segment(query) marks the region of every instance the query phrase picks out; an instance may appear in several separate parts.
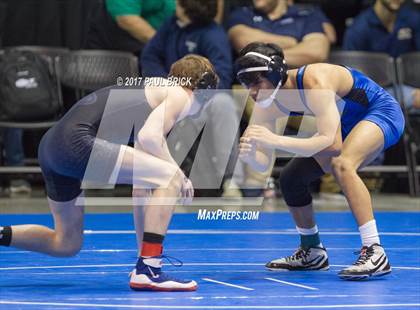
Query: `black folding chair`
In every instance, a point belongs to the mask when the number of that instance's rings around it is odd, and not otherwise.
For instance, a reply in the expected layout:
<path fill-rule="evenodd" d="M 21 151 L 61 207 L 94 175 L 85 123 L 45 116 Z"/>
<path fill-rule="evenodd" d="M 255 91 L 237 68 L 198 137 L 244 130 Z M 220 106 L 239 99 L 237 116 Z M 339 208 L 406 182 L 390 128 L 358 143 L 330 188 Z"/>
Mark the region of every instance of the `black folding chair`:
<path fill-rule="evenodd" d="M 397 84 L 394 61 L 388 54 L 382 53 L 377 53 L 358 51 L 332 51 L 329 58 L 329 63 L 336 64 L 340 64 L 355 68 L 357 70 L 362 72 L 367 75 L 382 87 L 396 87 Z"/>
<path fill-rule="evenodd" d="M 68 52 L 69 49 L 52 47 L 34 46 L 17 46 L 15 47 L 9 47 L 3 52 L 24 51 L 29 51 L 38 55 L 44 59 L 48 67 L 48 69 L 56 85 L 57 97 L 61 110 L 59 113 L 52 118 L 38 121 L 19 122 L 11 121 L 0 121 L 0 128 L 16 128 L 26 130 L 39 130 L 46 129 L 53 126 L 61 116 L 63 112 L 63 104 L 60 79 L 58 73 L 57 66 L 62 56 Z M 0 173 L 27 173 L 40 172 L 39 167 L 0 167 Z M 0 161 L 3 162 L 1 156 L 3 153 L 3 147 L 0 150 Z"/>
<path fill-rule="evenodd" d="M 45 57 L 48 62 L 48 57 L 52 59 L 56 59 L 56 57 L 61 57 L 69 52 L 68 48 L 59 47 L 55 47 L 37 46 L 28 45 L 26 46 L 20 46 L 8 47 L 7 50 L 28 51 L 35 53 L 41 56 L 41 57 Z"/>
<path fill-rule="evenodd" d="M 399 87 L 399 91 L 403 104 L 408 99 L 404 97 L 403 86 L 405 85 L 410 86 L 416 88 L 420 88 L 420 52 L 414 52 L 412 53 L 404 54 L 400 56 L 397 60 L 397 67 Z M 415 139 L 412 139 L 410 145 L 412 157 L 413 170 L 414 176 L 414 182 L 416 189 L 417 197 L 420 193 L 419 176 L 420 166 L 416 159 L 419 153 L 420 149 L 420 137 L 419 133 L 411 132 L 413 138 L 415 135 Z M 408 115 L 407 121 L 410 126 L 411 121 L 415 119 L 418 121 L 420 118 L 420 116 Z M 410 128 L 414 128 L 411 125 Z"/>
<path fill-rule="evenodd" d="M 330 53 L 329 63 L 346 65 L 362 72 L 368 76 L 381 86 L 385 88 L 392 87 L 396 96 L 400 103 L 406 119 L 408 119 L 408 114 L 402 101 L 399 97 L 396 68 L 394 59 L 387 54 L 383 53 L 376 53 L 360 51 L 335 51 Z M 412 161 L 413 157 L 413 151 L 411 146 L 410 127 L 406 125 L 406 129 L 403 136 L 403 141 L 406 159 L 406 166 L 374 166 L 368 167 L 363 171 L 375 172 L 394 173 L 407 172 L 407 176 L 409 181 L 410 195 L 415 196 L 418 192 L 415 180 Z"/>
<path fill-rule="evenodd" d="M 59 70 L 62 84 L 75 89 L 78 100 L 87 92 L 96 90 L 105 87 L 117 84 L 117 79 L 121 77 L 124 81 L 125 78 L 136 77 L 139 75 L 136 57 L 130 53 L 99 50 L 80 50 L 66 54 L 60 62 Z"/>

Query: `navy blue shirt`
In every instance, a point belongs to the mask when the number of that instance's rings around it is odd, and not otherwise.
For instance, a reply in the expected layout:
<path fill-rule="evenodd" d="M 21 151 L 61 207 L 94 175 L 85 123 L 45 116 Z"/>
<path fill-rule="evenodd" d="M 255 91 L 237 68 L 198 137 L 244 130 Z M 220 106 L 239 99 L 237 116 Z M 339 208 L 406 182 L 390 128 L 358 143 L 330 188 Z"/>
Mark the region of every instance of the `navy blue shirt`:
<path fill-rule="evenodd" d="M 165 22 L 145 47 L 142 53 L 141 60 L 141 64 L 143 76 L 148 76 L 167 77 L 170 70 L 171 65 L 178 60 L 188 54 L 197 54 L 206 57 L 213 65 L 220 79 L 219 89 L 230 89 L 233 77 L 232 66 L 232 55 L 231 49 L 227 35 L 223 28 L 214 22 L 208 25 L 204 26 L 189 25 L 185 27 L 180 27 L 175 16 Z"/>
<path fill-rule="evenodd" d="M 253 7 L 242 7 L 235 10 L 229 18 L 227 25 L 228 28 L 241 24 L 264 31 L 269 33 L 293 37 L 298 41 L 300 41 L 307 35 L 311 33 L 324 33 L 322 23 L 326 21 L 325 15 L 319 13 L 316 9 L 308 8 L 300 8 L 296 6 L 289 6 L 287 12 L 279 18 L 274 20 L 269 19 L 266 14 L 258 11 Z"/>
<path fill-rule="evenodd" d="M 343 49 L 348 50 L 355 50 L 387 53 L 393 57 L 397 57 L 401 54 L 420 50 L 420 12 L 414 10 L 408 6 L 403 6 L 398 13 L 393 32 L 390 34 L 376 14 L 372 7 L 366 10 L 356 17 L 352 25 L 347 30 L 344 37 L 343 45 Z"/>

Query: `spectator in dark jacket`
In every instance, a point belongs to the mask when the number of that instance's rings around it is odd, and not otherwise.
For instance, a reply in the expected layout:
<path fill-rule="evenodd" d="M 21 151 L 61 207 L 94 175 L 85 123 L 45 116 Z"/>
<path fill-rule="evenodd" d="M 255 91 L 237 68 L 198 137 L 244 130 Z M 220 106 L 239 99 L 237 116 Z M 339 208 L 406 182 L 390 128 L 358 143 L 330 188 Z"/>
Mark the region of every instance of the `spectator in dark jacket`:
<path fill-rule="evenodd" d="M 144 76 L 157 76 L 166 77 L 172 64 L 179 59 L 188 54 L 198 54 L 209 59 L 214 66 L 220 79 L 220 88 L 229 89 L 232 83 L 232 67 L 231 50 L 227 36 L 223 28 L 213 21 L 213 19 L 217 11 L 216 1 L 201 1 L 181 0 L 177 2 L 176 15 L 165 22 L 146 46 L 142 54 L 141 61 L 142 72 Z"/>
<path fill-rule="evenodd" d="M 228 29 L 229 37 L 236 52 L 238 52 L 249 43 L 256 41 L 276 44 L 282 48 L 284 52 L 286 61 L 290 67 L 297 67 L 312 63 L 325 61 L 328 57 L 330 42 L 325 33 L 323 25 L 327 19 L 323 16 L 322 18 L 317 10 L 299 7 L 295 5 L 289 5 L 288 0 L 253 0 L 253 6 L 247 7 L 240 7 L 231 14 L 228 23 Z"/>
<path fill-rule="evenodd" d="M 231 49 L 227 35 L 222 27 L 214 21 L 217 11 L 217 0 L 177 0 L 176 15 L 165 22 L 145 47 L 141 57 L 141 65 L 143 76 L 167 76 L 173 63 L 188 54 L 197 54 L 208 58 L 213 65 L 220 79 L 219 89 L 231 89 L 233 77 Z M 239 127 L 239 116 L 232 97 L 225 92 L 222 92 L 213 97 L 213 102 L 205 108 L 200 118 L 178 126 L 171 131 L 175 132 L 184 128 L 188 128 L 187 133 L 196 136 L 201 130 L 204 122 L 212 131 L 212 145 L 207 146 L 207 157 L 215 175 L 225 175 L 224 188 L 228 186 L 232 180 L 236 183 L 241 182 L 241 168 L 235 171 L 237 177 L 233 180 L 235 156 L 237 144 L 235 141 L 232 154 L 230 147 L 222 147 L 231 144 L 232 140 L 228 133 L 236 133 Z M 231 158 L 226 173 L 222 158 Z M 223 134 L 218 129 L 226 126 L 230 126 Z M 230 195 L 235 191 L 229 190 Z M 237 190 L 235 195 L 239 195 Z M 225 194 L 229 191 L 225 190 Z"/>
<path fill-rule="evenodd" d="M 343 44 L 343 49 L 386 53 L 393 57 L 397 57 L 405 53 L 420 51 L 420 12 L 409 5 L 404 5 L 404 0 L 390 1 L 392 0 L 377 0 L 373 6 L 366 10 L 356 17 L 353 23 L 346 31 Z M 406 105 L 413 111 L 420 112 L 420 89 L 416 89 L 408 86 L 404 86 L 403 91 Z M 393 89 L 388 89 L 392 93 Z"/>

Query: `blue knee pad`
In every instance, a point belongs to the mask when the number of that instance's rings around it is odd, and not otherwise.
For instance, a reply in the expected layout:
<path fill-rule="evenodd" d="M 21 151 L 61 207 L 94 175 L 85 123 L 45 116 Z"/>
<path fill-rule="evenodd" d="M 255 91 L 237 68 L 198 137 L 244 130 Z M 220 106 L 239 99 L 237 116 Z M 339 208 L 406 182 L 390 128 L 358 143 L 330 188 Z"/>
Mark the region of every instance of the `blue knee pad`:
<path fill-rule="evenodd" d="M 312 158 L 295 158 L 289 161 L 282 171 L 280 177 L 280 185 L 285 201 L 289 207 L 301 207 L 309 205 L 312 201 L 312 197 L 308 186 L 314 181 L 318 179 L 325 174 L 324 172 L 316 160 Z"/>

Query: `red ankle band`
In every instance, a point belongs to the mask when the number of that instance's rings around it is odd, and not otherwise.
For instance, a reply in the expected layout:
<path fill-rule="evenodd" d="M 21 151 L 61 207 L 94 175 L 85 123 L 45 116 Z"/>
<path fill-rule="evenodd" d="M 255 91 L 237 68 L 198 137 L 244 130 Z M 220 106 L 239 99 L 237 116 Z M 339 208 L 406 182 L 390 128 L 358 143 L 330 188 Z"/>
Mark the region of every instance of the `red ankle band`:
<path fill-rule="evenodd" d="M 162 244 L 158 243 L 153 243 L 145 242 L 143 241 L 142 245 L 141 256 L 158 256 L 162 254 L 163 249 Z"/>

